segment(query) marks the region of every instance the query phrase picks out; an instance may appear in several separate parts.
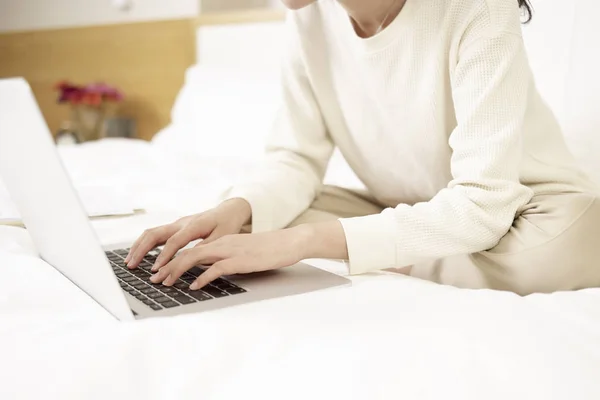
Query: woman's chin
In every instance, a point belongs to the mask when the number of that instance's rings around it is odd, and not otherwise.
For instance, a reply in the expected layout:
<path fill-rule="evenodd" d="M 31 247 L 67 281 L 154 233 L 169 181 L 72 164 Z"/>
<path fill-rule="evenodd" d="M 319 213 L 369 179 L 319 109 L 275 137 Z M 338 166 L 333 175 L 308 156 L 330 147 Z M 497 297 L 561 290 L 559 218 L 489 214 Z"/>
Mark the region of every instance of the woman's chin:
<path fill-rule="evenodd" d="M 297 10 L 305 7 L 317 1 L 315 0 L 282 0 L 282 3 L 289 9 L 293 10 Z"/>

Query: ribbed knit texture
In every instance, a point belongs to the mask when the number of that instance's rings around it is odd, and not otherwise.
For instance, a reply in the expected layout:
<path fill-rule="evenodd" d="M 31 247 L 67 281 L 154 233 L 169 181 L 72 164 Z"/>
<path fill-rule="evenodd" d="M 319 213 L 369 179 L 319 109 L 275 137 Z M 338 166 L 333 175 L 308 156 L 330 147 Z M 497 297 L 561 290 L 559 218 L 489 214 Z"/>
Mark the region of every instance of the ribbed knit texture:
<path fill-rule="evenodd" d="M 537 193 L 596 190 L 581 173 L 564 142 L 557 121 L 536 90 L 521 36 L 520 13 L 516 0 L 408 0 L 398 17 L 380 35 L 367 39 L 358 38 L 344 9 L 335 0 L 322 0 L 289 16 L 289 40 L 283 73 L 283 103 L 267 147 L 265 167 L 259 175 L 232 189 L 227 196 L 246 198 L 252 206 L 254 232 L 283 228 L 309 207 L 318 192 L 334 145 L 339 147 L 346 160 L 373 195 L 389 209 L 378 215 L 340 220 L 347 238 L 351 273 L 411 265 L 420 261 L 477 252 L 494 247 L 510 228 L 518 211 Z"/>

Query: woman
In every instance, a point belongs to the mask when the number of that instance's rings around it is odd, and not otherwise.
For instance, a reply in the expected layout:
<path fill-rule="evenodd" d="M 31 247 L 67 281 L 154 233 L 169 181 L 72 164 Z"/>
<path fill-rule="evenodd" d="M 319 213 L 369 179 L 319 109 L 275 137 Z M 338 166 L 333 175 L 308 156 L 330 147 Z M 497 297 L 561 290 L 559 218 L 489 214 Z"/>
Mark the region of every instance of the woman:
<path fill-rule="evenodd" d="M 243 273 L 286 267 L 306 258 L 348 259 L 351 274 L 391 268 L 412 276 L 459 287 L 507 290 L 522 294 L 576 289 L 600 285 L 600 260 L 596 257 L 600 234 L 600 204 L 595 186 L 581 173 L 564 142 L 557 121 L 536 90 L 521 36 L 521 10 L 531 11 L 526 0 L 450 0 L 282 0 L 290 9 L 290 40 L 283 73 L 284 102 L 268 145 L 264 171 L 259 178 L 232 189 L 226 200 L 216 208 L 145 232 L 132 248 L 127 260 L 133 269 L 147 251 L 157 245 L 167 243 L 154 268 L 153 281 L 171 285 L 185 271 L 197 263 L 215 264 L 191 286 L 195 290 L 224 274 Z M 359 192 L 321 186 L 326 166 L 336 145 L 369 191 Z M 203 238 L 204 242 L 170 261 L 173 255 L 192 240 Z M 253 234 L 239 234 L 248 223 Z"/>

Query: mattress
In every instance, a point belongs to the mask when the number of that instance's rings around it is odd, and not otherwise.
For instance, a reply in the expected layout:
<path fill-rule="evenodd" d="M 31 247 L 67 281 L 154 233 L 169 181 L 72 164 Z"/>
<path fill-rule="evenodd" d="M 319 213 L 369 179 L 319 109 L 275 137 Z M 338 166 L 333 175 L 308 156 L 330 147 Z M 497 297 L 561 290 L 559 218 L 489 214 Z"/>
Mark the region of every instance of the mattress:
<path fill-rule="evenodd" d="M 25 229 L 0 226 L 0 399 L 224 399 L 245 398 L 276 399 L 508 399 L 600 399 L 600 289 L 522 297 L 510 293 L 487 290 L 458 290 L 387 272 L 351 277 L 352 286 L 243 305 L 217 311 L 125 323 L 114 320 L 106 311 L 38 256 Z M 214 205 L 223 189 L 253 166 L 243 161 L 205 155 L 197 157 L 171 153 L 157 143 L 120 140 L 109 140 L 61 149 L 61 154 L 74 182 L 116 185 L 143 200 L 146 212 L 137 216 L 92 221 L 103 245 L 131 241 L 145 229 Z M 345 265 L 330 260 L 307 260 L 311 265 L 347 276 Z"/>

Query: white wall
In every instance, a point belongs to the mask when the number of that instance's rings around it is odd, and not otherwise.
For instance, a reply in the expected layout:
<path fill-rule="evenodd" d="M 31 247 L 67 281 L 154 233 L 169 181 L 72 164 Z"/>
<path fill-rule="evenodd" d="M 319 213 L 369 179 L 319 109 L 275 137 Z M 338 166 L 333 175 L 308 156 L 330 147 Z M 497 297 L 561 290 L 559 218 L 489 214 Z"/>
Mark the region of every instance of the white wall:
<path fill-rule="evenodd" d="M 600 2 L 596 0 L 536 0 L 532 2 L 536 11 L 533 22 L 525 28 L 525 37 L 529 56 L 539 89 L 553 109 L 561 123 L 569 146 L 589 174 L 600 183 L 600 74 L 600 25 L 597 20 L 600 13 Z"/>
<path fill-rule="evenodd" d="M 279 72 L 281 49 L 284 44 L 284 22 L 270 22 L 266 23 L 253 23 L 234 25 L 223 25 L 205 26 L 198 28 L 196 37 L 197 53 L 197 61 L 203 64 L 216 65 L 230 67 L 249 68 L 258 70 Z"/>
<path fill-rule="evenodd" d="M 209 11 L 232 10 L 250 8 L 261 8 L 270 7 L 272 2 L 281 2 L 278 0 L 200 0 L 201 7 L 202 11 Z"/>
<path fill-rule="evenodd" d="M 269 6 L 277 8 L 283 8 L 283 6 L 281 0 L 269 0 Z"/>
<path fill-rule="evenodd" d="M 0 0 L 0 32 L 21 31 L 44 29 L 143 21 L 194 17 L 201 11 L 214 11 L 220 9 L 254 7 L 267 7 L 282 8 L 281 0 Z M 117 4 L 128 3 L 132 6 L 127 10 L 120 10 Z"/>
<path fill-rule="evenodd" d="M 192 17 L 196 16 L 199 11 L 200 0 L 0 0 L 0 32 L 43 29 L 129 22 Z M 114 3 L 131 1 L 132 6 L 129 11 L 121 11 Z"/>

